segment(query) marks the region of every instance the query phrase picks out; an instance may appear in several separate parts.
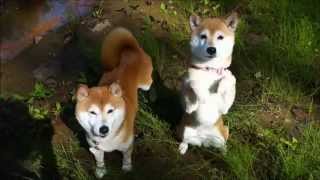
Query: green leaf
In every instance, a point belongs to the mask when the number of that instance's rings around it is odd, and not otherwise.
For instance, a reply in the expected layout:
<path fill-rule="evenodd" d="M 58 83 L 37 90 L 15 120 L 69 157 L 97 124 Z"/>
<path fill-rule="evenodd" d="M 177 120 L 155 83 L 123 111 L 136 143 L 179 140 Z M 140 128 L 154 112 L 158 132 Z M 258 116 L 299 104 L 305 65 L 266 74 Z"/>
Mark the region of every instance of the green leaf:
<path fill-rule="evenodd" d="M 161 11 L 162 11 L 166 13 L 167 12 L 166 7 L 166 5 L 162 2 L 160 6 Z"/>

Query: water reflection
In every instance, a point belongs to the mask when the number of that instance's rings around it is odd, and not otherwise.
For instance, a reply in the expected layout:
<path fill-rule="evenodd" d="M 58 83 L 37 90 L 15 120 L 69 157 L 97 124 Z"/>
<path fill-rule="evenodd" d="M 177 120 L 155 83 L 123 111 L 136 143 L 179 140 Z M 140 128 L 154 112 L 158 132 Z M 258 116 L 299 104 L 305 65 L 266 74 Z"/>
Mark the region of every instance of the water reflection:
<path fill-rule="evenodd" d="M 0 53 L 1 63 L 14 58 L 24 49 L 33 43 L 35 38 L 41 36 L 45 35 L 48 31 L 53 30 L 69 22 L 69 21 L 84 15 L 94 6 L 96 0 L 31 0 L 21 1 L 17 0 L 13 1 L 11 0 L 3 1 L 4 10 L 1 14 L 0 20 L 1 32 Z"/>

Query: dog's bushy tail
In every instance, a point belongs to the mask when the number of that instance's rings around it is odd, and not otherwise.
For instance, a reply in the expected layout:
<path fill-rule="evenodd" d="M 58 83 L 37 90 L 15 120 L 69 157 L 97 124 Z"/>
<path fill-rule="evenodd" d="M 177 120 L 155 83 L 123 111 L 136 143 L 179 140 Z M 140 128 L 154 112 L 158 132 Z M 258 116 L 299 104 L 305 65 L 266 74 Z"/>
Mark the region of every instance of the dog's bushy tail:
<path fill-rule="evenodd" d="M 137 50 L 139 49 L 139 45 L 137 41 L 130 31 L 124 28 L 120 27 L 118 27 L 110 32 L 105 38 L 102 47 L 102 66 L 103 64 L 105 70 L 111 70 L 118 66 L 119 65 L 122 53 L 125 50 Z"/>

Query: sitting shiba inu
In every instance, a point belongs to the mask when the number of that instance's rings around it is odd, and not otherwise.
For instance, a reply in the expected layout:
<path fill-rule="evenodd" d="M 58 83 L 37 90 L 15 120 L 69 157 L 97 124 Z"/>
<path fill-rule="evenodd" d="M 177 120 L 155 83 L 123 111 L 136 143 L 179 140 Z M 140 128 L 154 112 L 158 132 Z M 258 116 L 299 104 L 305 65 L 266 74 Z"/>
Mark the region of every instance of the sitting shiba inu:
<path fill-rule="evenodd" d="M 116 28 L 107 35 L 104 41 L 102 49 L 102 61 L 105 71 L 97 87 L 88 88 L 86 85 L 80 85 L 77 91 L 76 96 L 77 101 L 75 114 L 78 121 L 86 132 L 88 143 L 90 147 L 90 151 L 94 155 L 96 162 L 96 176 L 99 178 L 103 177 L 106 173 L 104 162 L 104 152 L 110 152 L 116 150 L 121 151 L 123 155 L 122 170 L 127 171 L 132 169 L 131 156 L 133 148 L 134 134 L 134 122 L 138 106 L 138 89 L 148 90 L 152 83 L 152 79 L 151 75 L 153 69 L 151 59 L 140 47 L 137 41 L 129 31 L 123 28 Z"/>
<path fill-rule="evenodd" d="M 185 154 L 189 144 L 200 146 L 213 146 L 225 150 L 225 146 L 229 133 L 228 127 L 224 125 L 221 116 L 227 113 L 234 101 L 235 97 L 235 88 L 236 80 L 232 73 L 227 68 L 231 65 L 233 47 L 235 40 L 235 32 L 238 21 L 237 13 L 233 13 L 226 18 L 209 18 L 202 20 L 197 16 L 190 16 L 190 25 L 192 33 L 191 42 L 190 41 L 192 55 L 187 75 L 184 79 L 182 87 L 182 93 L 186 112 L 183 118 L 178 132 L 181 136 L 182 141 L 179 146 L 179 150 L 181 154 Z"/>

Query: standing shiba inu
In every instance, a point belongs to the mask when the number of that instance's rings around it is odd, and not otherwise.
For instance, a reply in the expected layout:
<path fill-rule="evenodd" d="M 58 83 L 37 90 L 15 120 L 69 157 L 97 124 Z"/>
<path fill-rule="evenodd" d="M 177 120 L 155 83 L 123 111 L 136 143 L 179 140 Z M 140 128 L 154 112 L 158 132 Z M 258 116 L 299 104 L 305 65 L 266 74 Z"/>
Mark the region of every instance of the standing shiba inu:
<path fill-rule="evenodd" d="M 138 106 L 138 89 L 148 90 L 152 83 L 152 79 L 151 75 L 153 69 L 151 59 L 140 47 L 137 41 L 129 31 L 123 28 L 117 28 L 108 34 L 104 41 L 102 49 L 102 61 L 105 71 L 97 87 L 88 88 L 86 85 L 80 85 L 77 91 L 76 116 L 77 120 L 86 132 L 88 143 L 90 147 L 90 151 L 94 155 L 96 162 L 96 176 L 99 178 L 103 177 L 106 172 L 104 161 L 104 152 L 110 152 L 116 150 L 121 151 L 123 155 L 122 169 L 128 171 L 132 169 L 131 156 L 133 148 L 134 132 L 134 122 Z"/>
<path fill-rule="evenodd" d="M 186 112 L 184 116 L 178 133 L 181 135 L 182 141 L 179 146 L 179 150 L 181 154 L 186 153 L 189 144 L 200 146 L 214 146 L 224 150 L 229 133 L 228 127 L 224 125 L 221 115 L 227 113 L 235 98 L 235 86 L 236 80 L 232 73 L 227 68 L 231 65 L 232 54 L 235 38 L 235 32 L 238 21 L 237 13 L 233 13 L 226 18 L 209 18 L 202 20 L 197 16 L 190 16 L 190 25 L 192 33 L 191 42 L 190 41 L 192 55 L 187 75 L 184 79 L 182 91 Z"/>

